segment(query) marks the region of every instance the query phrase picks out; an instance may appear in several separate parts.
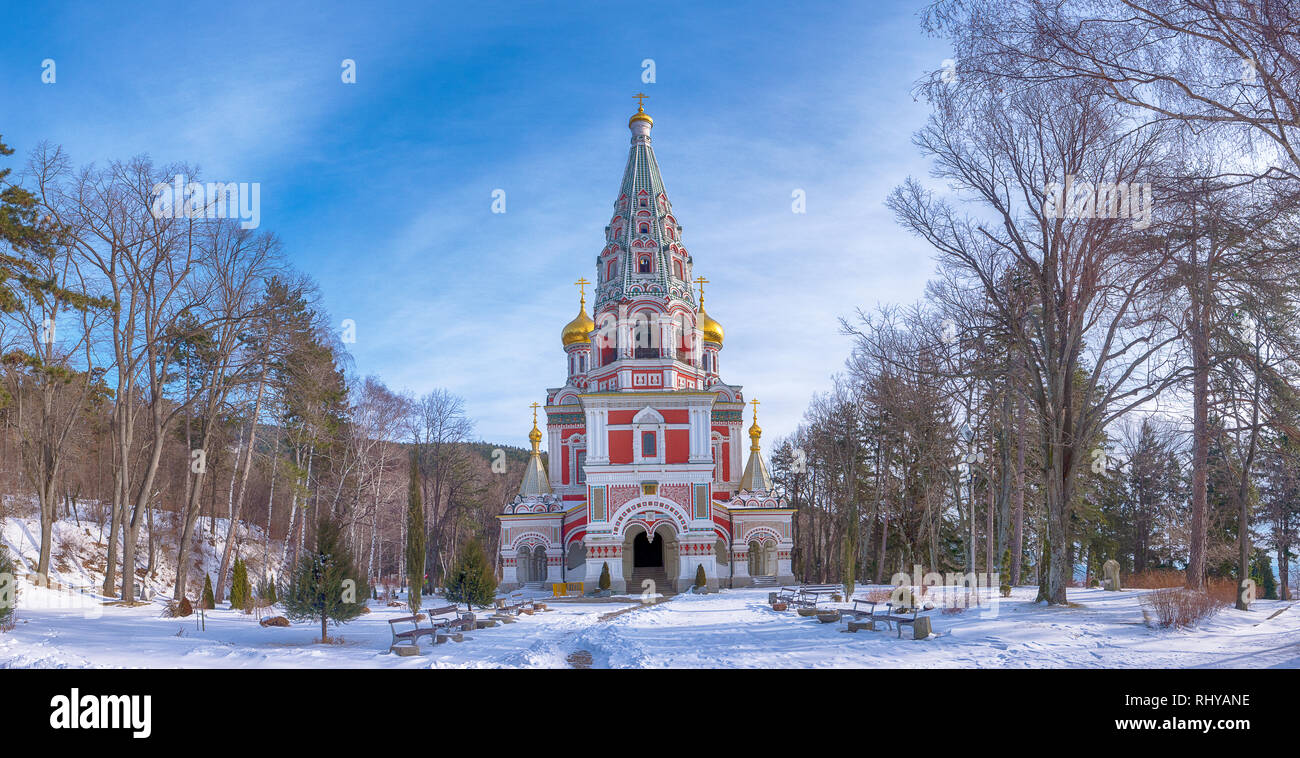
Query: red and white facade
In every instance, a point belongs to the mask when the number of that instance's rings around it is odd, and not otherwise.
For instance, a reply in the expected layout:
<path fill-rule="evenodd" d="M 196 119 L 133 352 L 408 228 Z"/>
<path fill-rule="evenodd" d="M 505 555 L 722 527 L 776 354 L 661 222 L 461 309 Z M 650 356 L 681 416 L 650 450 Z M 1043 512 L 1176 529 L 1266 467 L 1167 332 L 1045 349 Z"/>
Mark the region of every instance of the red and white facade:
<path fill-rule="evenodd" d="M 719 375 L 723 328 L 709 317 L 692 286 L 693 262 L 664 187 L 650 139 L 652 120 L 640 108 L 628 123 L 633 136 L 628 161 L 597 263 L 593 315 L 587 316 L 584 296 L 578 317 L 565 327 L 562 337 L 568 368 L 565 385 L 547 390 L 545 435 L 550 471 L 542 467 L 536 443 L 520 493 L 502 512 L 501 585 L 506 591 L 527 583 L 584 582 L 587 590 L 595 589 L 606 565 L 614 593 L 661 591 L 663 581 L 678 592 L 692 585 L 701 565 L 710 588 L 766 583 L 794 582 L 790 566 L 792 508 L 773 489 L 758 447 L 760 431 L 755 418 L 746 459 L 741 434 L 746 401 L 740 386 L 725 383 Z"/>

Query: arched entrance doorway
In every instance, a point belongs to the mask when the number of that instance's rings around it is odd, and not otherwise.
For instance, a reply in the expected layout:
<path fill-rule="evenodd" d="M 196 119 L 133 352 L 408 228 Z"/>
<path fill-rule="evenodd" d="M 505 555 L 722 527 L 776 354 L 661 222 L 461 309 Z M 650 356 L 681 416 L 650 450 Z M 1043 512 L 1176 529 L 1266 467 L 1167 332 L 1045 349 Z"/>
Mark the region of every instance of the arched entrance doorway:
<path fill-rule="evenodd" d="M 664 568 L 663 555 L 664 539 L 656 539 L 653 543 L 649 541 L 645 532 L 641 532 L 633 539 L 633 568 Z"/>
<path fill-rule="evenodd" d="M 775 577 L 777 568 L 776 553 L 776 542 L 771 538 L 759 540 L 751 540 L 748 545 L 748 572 L 751 577 Z"/>
<path fill-rule="evenodd" d="M 547 559 L 545 546 L 539 544 L 531 547 L 523 546 L 518 549 L 516 560 L 516 573 L 517 581 L 522 584 L 544 582 L 547 578 Z"/>
<path fill-rule="evenodd" d="M 649 534 L 642 525 L 632 525 L 625 533 L 623 548 L 623 569 L 628 594 L 651 592 L 661 594 L 674 594 L 678 570 L 677 534 L 673 527 L 662 522 Z"/>

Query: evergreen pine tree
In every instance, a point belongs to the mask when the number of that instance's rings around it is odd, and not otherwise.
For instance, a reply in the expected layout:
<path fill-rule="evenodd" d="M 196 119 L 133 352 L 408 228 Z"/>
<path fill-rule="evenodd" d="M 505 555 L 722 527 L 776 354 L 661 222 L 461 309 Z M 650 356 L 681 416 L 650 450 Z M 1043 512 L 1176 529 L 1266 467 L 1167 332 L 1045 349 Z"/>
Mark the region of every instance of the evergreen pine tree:
<path fill-rule="evenodd" d="M 601 591 L 608 590 L 611 585 L 611 580 L 608 562 L 602 564 L 602 570 L 598 582 L 598 587 Z"/>
<path fill-rule="evenodd" d="M 268 605 L 274 605 L 277 601 L 277 591 L 275 583 L 268 578 L 259 581 L 257 589 L 257 596 Z"/>
<path fill-rule="evenodd" d="M 694 580 L 694 586 L 697 588 L 701 588 L 705 586 L 707 581 L 705 571 L 702 564 L 698 564 Z"/>
<path fill-rule="evenodd" d="M 207 610 L 215 609 L 215 600 L 210 575 L 205 574 L 205 579 L 204 586 L 200 603 L 200 608 Z"/>
<path fill-rule="evenodd" d="M 281 603 L 287 616 L 294 620 L 319 620 L 321 625 L 321 642 L 328 642 L 327 628 L 329 621 L 345 623 L 362 614 L 366 606 L 361 597 L 352 554 L 343 537 L 340 524 L 326 513 L 318 519 L 315 547 L 301 556 L 294 565 L 289 580 L 281 594 Z"/>
<path fill-rule="evenodd" d="M 423 585 L 426 544 L 424 520 L 418 462 L 418 450 L 412 449 L 410 457 L 410 472 L 408 478 L 408 492 L 406 557 L 407 577 L 409 587 L 408 603 L 413 614 L 420 610 Z"/>
<path fill-rule="evenodd" d="M 1256 597 L 1260 599 L 1277 599 L 1277 584 L 1273 569 L 1270 555 L 1262 549 L 1255 549 L 1250 568 L 1250 577 L 1255 583 Z"/>
<path fill-rule="evenodd" d="M 233 565 L 231 583 L 230 601 L 232 609 L 244 609 L 252 598 L 252 591 L 247 572 L 247 566 L 242 558 L 236 558 Z"/>
<path fill-rule="evenodd" d="M 491 568 L 488 564 L 479 541 L 471 538 L 463 547 L 460 555 L 448 579 L 445 597 L 453 603 L 464 602 L 468 610 L 472 610 L 472 605 L 485 606 L 493 602 L 496 590 L 496 580 Z"/>

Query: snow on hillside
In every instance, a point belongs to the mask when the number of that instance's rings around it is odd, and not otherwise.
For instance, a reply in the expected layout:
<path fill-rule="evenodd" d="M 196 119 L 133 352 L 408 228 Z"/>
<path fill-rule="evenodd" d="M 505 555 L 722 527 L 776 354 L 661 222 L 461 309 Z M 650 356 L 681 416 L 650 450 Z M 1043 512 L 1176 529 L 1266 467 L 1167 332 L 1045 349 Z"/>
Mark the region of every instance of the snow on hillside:
<path fill-rule="evenodd" d="M 84 519 L 78 521 L 66 518 L 54 522 L 50 579 L 57 585 L 98 597 L 102 590 L 107 557 L 108 526 Z M 141 527 L 136 558 L 136 574 L 145 589 L 145 597 L 170 596 L 174 587 L 179 524 L 171 512 L 157 512 L 155 516 L 155 562 L 153 574 L 148 572 L 148 536 L 146 527 Z M 215 534 L 210 519 L 202 516 L 195 528 L 195 538 L 191 546 L 187 592 L 193 598 L 202 588 L 205 574 L 211 574 L 215 582 L 225 544 L 229 519 L 215 518 Z M 35 572 L 39 560 L 40 523 L 38 518 L 12 516 L 0 522 L 0 539 L 15 559 L 19 573 Z M 237 526 L 241 556 L 248 562 L 250 575 L 255 581 L 262 576 L 265 530 L 241 521 Z M 283 542 L 272 540 L 269 552 L 271 570 L 278 572 Z"/>

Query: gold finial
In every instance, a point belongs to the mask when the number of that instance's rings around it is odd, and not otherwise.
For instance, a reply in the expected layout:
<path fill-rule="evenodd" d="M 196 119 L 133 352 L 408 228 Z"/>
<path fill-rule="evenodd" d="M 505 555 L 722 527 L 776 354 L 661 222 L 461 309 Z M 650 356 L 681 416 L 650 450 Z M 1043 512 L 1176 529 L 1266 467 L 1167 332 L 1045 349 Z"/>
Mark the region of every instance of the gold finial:
<path fill-rule="evenodd" d="M 704 340 L 722 345 L 724 334 L 721 325 L 707 314 L 704 309 L 704 285 L 710 281 L 701 276 L 693 280 L 699 287 L 699 301 L 698 305 L 699 319 L 699 326 Z"/>
<path fill-rule="evenodd" d="M 698 285 L 699 295 L 699 304 L 701 308 L 703 307 L 704 297 L 704 284 L 709 283 L 707 279 L 702 276 L 695 278 L 694 282 Z"/>
<path fill-rule="evenodd" d="M 532 448 L 533 455 L 536 455 L 540 453 L 539 447 L 542 436 L 537 424 L 537 410 L 540 406 L 535 401 L 531 406 L 533 413 L 533 427 L 529 434 L 529 438 Z"/>
<path fill-rule="evenodd" d="M 639 92 L 634 98 L 638 99 L 638 110 L 629 120 L 628 125 L 630 129 L 636 121 L 645 121 L 649 126 L 653 127 L 653 120 L 649 115 L 645 113 L 643 105 L 643 100 L 649 96 Z"/>
<path fill-rule="evenodd" d="M 583 277 L 573 284 L 580 287 L 580 296 L 582 307 L 585 307 L 585 286 L 591 283 Z"/>
<path fill-rule="evenodd" d="M 751 451 L 756 452 L 760 451 L 760 445 L 761 429 L 758 424 L 757 419 L 757 409 L 759 402 L 756 398 L 750 401 L 753 406 L 753 422 L 749 430 L 749 435 L 751 438 Z"/>

